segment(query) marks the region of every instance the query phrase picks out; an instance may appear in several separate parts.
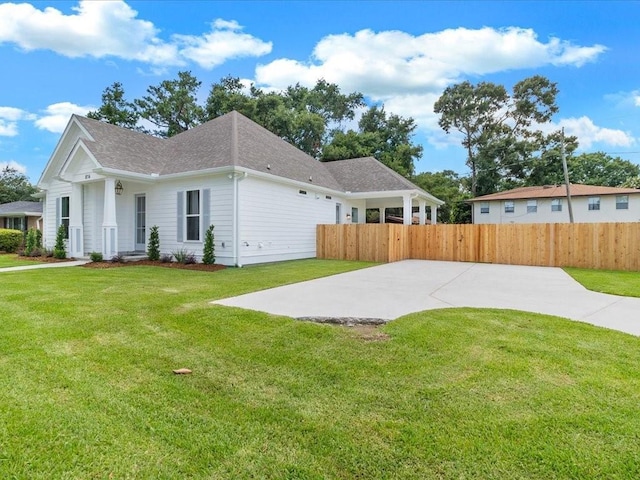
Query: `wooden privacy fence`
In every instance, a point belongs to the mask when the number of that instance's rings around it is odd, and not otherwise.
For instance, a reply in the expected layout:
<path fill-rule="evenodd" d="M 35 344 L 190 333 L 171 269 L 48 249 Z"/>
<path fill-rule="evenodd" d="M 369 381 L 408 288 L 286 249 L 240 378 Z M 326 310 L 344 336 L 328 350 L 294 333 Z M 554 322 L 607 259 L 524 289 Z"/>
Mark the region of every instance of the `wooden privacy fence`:
<path fill-rule="evenodd" d="M 414 226 L 391 224 L 367 224 L 317 225 L 317 258 L 391 262 L 407 259 L 437 260 L 543 266 L 571 266 L 584 268 L 640 271 L 640 223 L 530 224 L 484 225 L 436 225 Z"/>

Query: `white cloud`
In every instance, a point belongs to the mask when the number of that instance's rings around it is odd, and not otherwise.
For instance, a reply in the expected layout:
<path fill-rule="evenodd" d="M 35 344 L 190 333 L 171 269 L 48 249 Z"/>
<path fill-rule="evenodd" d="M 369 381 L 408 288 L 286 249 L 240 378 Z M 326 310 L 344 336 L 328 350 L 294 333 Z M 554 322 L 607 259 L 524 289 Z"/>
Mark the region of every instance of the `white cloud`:
<path fill-rule="evenodd" d="M 41 11 L 28 3 L 17 4 L 11 3 L 0 4 L 0 43 L 12 43 L 27 51 L 46 49 L 71 58 L 90 56 L 96 58 L 113 57 L 137 61 L 157 66 L 182 66 L 193 60 L 205 68 L 211 68 L 231 58 L 263 55 L 271 50 L 271 45 L 243 32 L 237 22 L 219 19 L 213 22 L 211 32 L 202 36 L 173 35 L 170 42 L 160 38 L 160 32 L 152 22 L 137 18 L 138 13 L 122 0 L 104 1 L 81 0 L 69 16 L 50 6 Z"/>
<path fill-rule="evenodd" d="M 212 23 L 212 31 L 202 36 L 182 35 L 175 35 L 171 38 L 181 46 L 179 52 L 181 56 L 194 62 L 206 69 L 212 69 L 230 59 L 249 56 L 260 56 L 270 53 L 272 48 L 272 43 L 263 41 L 246 33 L 240 32 L 241 28 L 237 22 L 218 19 Z"/>
<path fill-rule="evenodd" d="M 81 106 L 68 102 L 63 102 L 49 105 L 45 111 L 45 115 L 42 116 L 35 121 L 35 124 L 39 129 L 46 130 L 53 133 L 62 133 L 64 130 L 72 114 L 85 115 L 90 111 L 97 108 L 93 106 Z"/>
<path fill-rule="evenodd" d="M 18 121 L 25 120 L 33 120 L 35 116 L 24 110 L 13 107 L 6 107 L 0 106 L 0 136 L 14 137 L 18 135 Z"/>
<path fill-rule="evenodd" d="M 596 126 L 591 119 L 585 116 L 578 118 L 569 118 L 563 119 L 553 128 L 556 130 L 560 127 L 564 127 L 566 135 L 574 135 L 578 138 L 579 144 L 581 149 L 588 149 L 595 143 L 601 143 L 609 146 L 622 147 L 629 147 L 635 144 L 635 139 L 630 133 L 620 130 Z"/>
<path fill-rule="evenodd" d="M 347 91 L 360 91 L 375 100 L 386 100 L 400 94 L 440 93 L 445 87 L 466 75 L 482 75 L 512 69 L 541 67 L 547 65 L 569 65 L 578 67 L 589 61 L 594 61 L 606 48 L 601 45 L 583 47 L 552 37 L 545 43 L 540 41 L 533 30 L 513 27 L 502 29 L 485 28 L 478 29 L 457 28 L 416 36 L 400 31 L 374 32 L 370 30 L 362 30 L 352 35 L 348 34 L 332 35 L 323 38 L 314 49 L 311 61 L 305 62 L 284 58 L 256 68 L 257 83 L 282 88 L 296 82 L 309 86 L 314 84 L 319 77 L 338 84 Z"/>
<path fill-rule="evenodd" d="M 20 173 L 25 174 L 26 174 L 27 170 L 27 167 L 15 161 L 11 160 L 7 161 L 0 161 L 0 170 L 2 170 L 8 167 L 14 169 Z"/>

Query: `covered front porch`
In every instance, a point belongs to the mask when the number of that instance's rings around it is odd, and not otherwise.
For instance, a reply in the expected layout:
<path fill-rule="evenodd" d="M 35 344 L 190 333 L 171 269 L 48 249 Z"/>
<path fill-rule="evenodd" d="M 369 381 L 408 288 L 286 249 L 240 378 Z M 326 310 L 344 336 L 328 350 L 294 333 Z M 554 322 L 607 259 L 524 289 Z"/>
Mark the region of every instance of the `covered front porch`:
<path fill-rule="evenodd" d="M 112 177 L 107 177 L 96 181 L 76 182 L 71 184 L 68 213 L 68 252 L 71 257 L 79 258 L 86 257 L 92 252 L 100 252 L 106 260 L 118 255 L 142 253 L 146 250 L 146 184 L 128 181 Z M 64 209 L 61 207 L 59 215 L 64 215 Z M 60 223 L 65 223 L 63 216 Z"/>
<path fill-rule="evenodd" d="M 405 192 L 400 195 L 391 196 L 389 193 L 372 195 L 370 194 L 352 195 L 356 198 L 362 196 L 366 211 L 370 213 L 373 209 L 378 211 L 378 221 L 370 221 L 368 214 L 367 219 L 367 223 L 400 223 L 406 225 L 416 224 L 421 225 L 429 224 L 434 225 L 437 223 L 437 214 L 438 208 L 443 202 L 427 194 L 413 191 L 414 192 Z M 394 215 L 389 210 L 401 211 L 401 213 Z"/>

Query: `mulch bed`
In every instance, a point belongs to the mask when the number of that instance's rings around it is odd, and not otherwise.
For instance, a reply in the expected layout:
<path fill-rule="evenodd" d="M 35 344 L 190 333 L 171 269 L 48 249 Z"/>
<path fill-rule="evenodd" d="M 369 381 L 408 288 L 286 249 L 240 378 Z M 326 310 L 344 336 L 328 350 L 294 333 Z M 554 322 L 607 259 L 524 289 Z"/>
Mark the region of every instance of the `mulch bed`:
<path fill-rule="evenodd" d="M 92 262 L 88 263 L 83 266 L 85 268 L 104 269 L 125 267 L 132 266 L 151 266 L 169 268 L 173 268 L 189 270 L 214 272 L 227 268 L 223 265 L 215 264 L 211 265 L 199 263 L 193 264 L 184 264 L 175 262 L 163 263 L 158 261 L 140 260 L 141 261 L 119 262 L 110 262 L 106 261 L 100 262 Z"/>

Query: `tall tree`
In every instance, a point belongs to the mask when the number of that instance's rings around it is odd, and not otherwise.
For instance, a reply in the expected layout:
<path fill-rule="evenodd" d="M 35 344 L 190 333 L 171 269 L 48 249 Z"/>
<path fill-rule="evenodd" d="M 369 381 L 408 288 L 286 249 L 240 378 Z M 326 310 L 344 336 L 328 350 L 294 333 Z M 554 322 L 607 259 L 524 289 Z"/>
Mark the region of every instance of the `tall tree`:
<path fill-rule="evenodd" d="M 366 156 L 372 156 L 381 162 L 402 175 L 411 178 L 414 172 L 414 161 L 420 158 L 422 154 L 422 146 L 414 144 L 412 139 L 416 126 L 412 118 L 407 119 L 394 114 L 387 114 L 383 107 L 374 106 L 364 113 L 358 124 L 358 132 L 350 130 L 345 133 L 341 132 L 336 132 L 331 142 L 324 147 L 322 154 L 322 160 L 327 161 Z"/>
<path fill-rule="evenodd" d="M 18 201 L 34 201 L 32 194 L 37 192 L 37 188 L 33 186 L 25 175 L 19 172 L 14 168 L 6 166 L 0 171 L 0 204 Z"/>
<path fill-rule="evenodd" d="M 119 82 L 115 82 L 105 89 L 102 95 L 102 105 L 96 110 L 88 113 L 86 117 L 127 128 L 132 129 L 136 129 L 140 116 L 135 107 L 134 103 L 126 100 L 123 85 Z"/>
<path fill-rule="evenodd" d="M 154 124 L 158 128 L 148 133 L 163 137 L 170 137 L 187 130 L 201 123 L 204 117 L 204 109 L 198 104 L 197 95 L 201 82 L 188 71 L 180 71 L 177 79 L 162 81 L 159 85 L 147 87 L 147 96 L 135 100 L 135 104 L 140 116 Z"/>
<path fill-rule="evenodd" d="M 533 76 L 515 84 L 511 94 L 503 87 L 486 81 L 474 86 L 467 81 L 447 88 L 434 106 L 434 112 L 440 114 L 439 124 L 448 134 L 455 130 L 462 134 L 462 143 L 467 153 L 467 165 L 471 171 L 471 191 L 474 196 L 494 192 L 499 188 L 496 178 L 506 178 L 515 183 L 522 182 L 531 170 L 533 160 L 548 148 L 557 134 L 545 135 L 538 126 L 549 122 L 558 109 L 556 102 L 558 90 L 556 84 L 541 76 Z"/>

